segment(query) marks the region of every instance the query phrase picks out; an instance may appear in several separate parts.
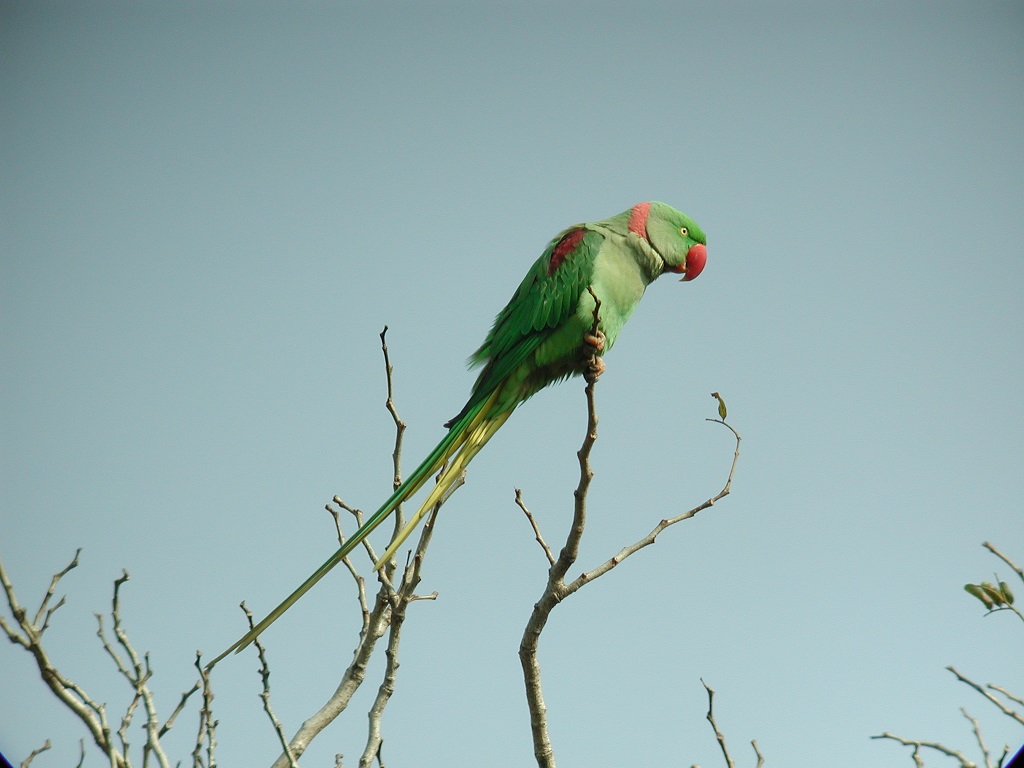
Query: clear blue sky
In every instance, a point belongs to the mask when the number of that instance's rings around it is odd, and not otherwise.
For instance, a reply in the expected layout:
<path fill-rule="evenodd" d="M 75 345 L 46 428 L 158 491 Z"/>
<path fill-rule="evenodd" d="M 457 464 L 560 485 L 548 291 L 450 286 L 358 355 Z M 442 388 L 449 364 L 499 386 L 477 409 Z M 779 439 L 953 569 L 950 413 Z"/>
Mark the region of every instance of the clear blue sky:
<path fill-rule="evenodd" d="M 720 489 L 732 454 L 729 433 L 707 421 L 720 390 L 745 444 L 731 496 L 560 607 L 541 642 L 546 694 L 559 766 L 722 765 L 705 717 L 702 677 L 718 691 L 717 714 L 739 760 L 752 765 L 751 737 L 775 765 L 908 765 L 905 750 L 867 738 L 883 730 L 969 746 L 961 704 L 984 719 L 990 744 L 1020 738 L 942 667 L 1024 691 L 1016 621 L 983 613 L 960 588 L 999 565 L 978 546 L 986 538 L 1024 561 L 1024 300 L 1024 6 L 1018 3 L 423 4 L 18 4 L 0 3 L 0 217 L 3 421 L 0 550 L 24 602 L 35 604 L 53 574 L 82 546 L 81 565 L 61 586 L 69 598 L 46 637 L 56 664 L 117 714 L 129 695 L 96 641 L 94 612 L 109 609 L 110 582 L 125 568 L 124 621 L 138 648 L 150 650 L 160 711 L 166 716 L 193 679 L 193 652 L 218 653 L 241 633 L 240 599 L 264 613 L 333 550 L 334 532 L 322 505 L 335 494 L 370 509 L 389 491 L 391 439 L 377 334 L 387 324 L 409 467 L 439 439 L 473 383 L 463 364 L 548 238 L 569 224 L 608 217 L 642 200 L 661 199 L 689 213 L 708 233 L 708 267 L 695 283 L 656 282 L 612 351 L 598 393 L 601 424 L 583 568 Z M 472 466 L 468 483 L 443 510 L 422 589 L 441 598 L 416 605 L 405 633 L 400 685 L 385 722 L 388 766 L 527 765 L 533 760 L 516 649 L 546 567 L 512 495 L 518 486 L 552 540 L 566 528 L 586 407 L 578 380 L 544 392 L 520 410 Z M 266 635 L 274 670 L 274 705 L 290 734 L 332 691 L 358 626 L 347 573 L 323 583 Z M 25 652 L 0 646 L 0 747 L 15 763 L 49 737 L 55 747 L 34 766 L 74 765 L 82 729 L 42 685 Z M 255 659 L 249 654 L 218 666 L 215 683 L 221 765 L 269 765 L 276 743 L 260 708 Z M 355 764 L 378 666 L 350 711 L 312 746 L 303 765 Z M 171 749 L 184 759 L 194 738 L 195 706 L 182 716 Z"/>

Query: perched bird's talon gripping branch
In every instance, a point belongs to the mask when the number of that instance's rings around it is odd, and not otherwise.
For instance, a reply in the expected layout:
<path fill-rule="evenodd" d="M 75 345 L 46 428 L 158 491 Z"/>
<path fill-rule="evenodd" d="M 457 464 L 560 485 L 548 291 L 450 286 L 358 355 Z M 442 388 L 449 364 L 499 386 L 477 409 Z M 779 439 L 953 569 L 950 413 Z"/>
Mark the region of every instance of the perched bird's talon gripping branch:
<path fill-rule="evenodd" d="M 446 426 L 450 431 L 389 498 L 316 572 L 248 633 L 207 666 L 212 666 L 233 651 L 241 651 L 355 548 L 401 504 L 416 493 L 443 466 L 440 477 L 416 513 L 374 566 L 378 569 L 389 560 L 427 512 L 446 497 L 472 459 L 504 423 L 516 407 L 544 387 L 573 375 L 585 375 L 590 382 L 605 370 L 601 356 L 612 347 L 622 327 L 640 301 L 647 286 L 666 271 L 683 275 L 682 281 L 693 280 L 704 268 L 707 256 L 705 236 L 694 220 L 661 202 L 645 202 L 604 221 L 574 225 L 554 237 L 496 319 L 482 346 L 470 357 L 471 366 L 483 366 L 466 405 Z M 598 301 L 600 305 L 597 334 L 593 332 Z"/>

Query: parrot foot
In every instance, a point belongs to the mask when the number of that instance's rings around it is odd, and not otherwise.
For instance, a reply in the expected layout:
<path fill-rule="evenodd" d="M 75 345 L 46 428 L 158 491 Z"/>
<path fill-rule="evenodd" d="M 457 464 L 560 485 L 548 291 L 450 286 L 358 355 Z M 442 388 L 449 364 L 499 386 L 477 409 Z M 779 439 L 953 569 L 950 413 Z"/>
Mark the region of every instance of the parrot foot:
<path fill-rule="evenodd" d="M 605 348 L 606 337 L 604 333 L 598 330 L 596 333 L 585 333 L 583 337 L 585 343 L 589 346 L 593 347 L 595 353 L 599 354 L 603 352 Z"/>
<path fill-rule="evenodd" d="M 592 383 L 598 379 L 605 371 L 606 365 L 601 357 L 593 356 L 588 362 L 583 374 L 586 382 Z"/>
<path fill-rule="evenodd" d="M 601 376 L 605 370 L 606 366 L 600 355 L 604 350 L 606 345 L 606 335 L 598 329 L 593 332 L 584 333 L 583 340 L 586 346 L 591 348 L 591 352 L 586 364 L 583 372 L 585 380 L 589 383 L 593 383 L 597 378 Z"/>

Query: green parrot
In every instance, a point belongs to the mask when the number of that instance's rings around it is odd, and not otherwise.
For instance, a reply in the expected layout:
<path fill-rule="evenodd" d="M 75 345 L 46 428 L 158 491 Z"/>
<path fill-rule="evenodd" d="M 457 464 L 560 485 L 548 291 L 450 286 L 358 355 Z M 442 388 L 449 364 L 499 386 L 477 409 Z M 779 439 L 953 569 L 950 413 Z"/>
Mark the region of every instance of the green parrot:
<path fill-rule="evenodd" d="M 425 459 L 347 541 L 322 566 L 255 627 L 211 663 L 210 667 L 233 651 L 240 652 L 343 559 L 399 506 L 417 492 L 433 475 L 445 467 L 432 491 L 375 565 L 376 570 L 389 560 L 428 511 L 443 499 L 468 464 L 509 417 L 515 408 L 541 389 L 562 379 L 587 372 L 589 360 L 597 359 L 595 376 L 604 368 L 599 356 L 612 347 L 621 329 L 638 304 L 648 284 L 666 272 L 681 274 L 683 282 L 695 279 L 706 263 L 706 237 L 696 223 L 686 215 L 662 202 L 643 202 L 620 214 L 603 221 L 574 225 L 555 236 L 497 317 L 483 344 L 469 359 L 470 366 L 483 366 L 467 403 L 446 425 L 448 433 Z M 596 296 L 600 300 L 598 334 L 592 334 Z"/>

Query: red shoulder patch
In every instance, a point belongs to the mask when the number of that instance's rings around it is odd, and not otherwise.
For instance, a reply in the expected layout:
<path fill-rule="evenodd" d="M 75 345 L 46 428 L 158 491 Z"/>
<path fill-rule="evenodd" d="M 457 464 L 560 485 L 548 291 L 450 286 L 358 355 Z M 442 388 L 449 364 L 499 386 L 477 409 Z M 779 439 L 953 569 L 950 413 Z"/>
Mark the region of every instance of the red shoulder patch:
<path fill-rule="evenodd" d="M 565 234 L 552 251 L 548 266 L 547 273 L 550 277 L 565 260 L 568 255 L 578 246 L 585 236 L 586 232 L 583 228 L 575 229 Z"/>
<path fill-rule="evenodd" d="M 650 211 L 651 206 L 651 202 L 643 202 L 634 206 L 630 211 L 628 226 L 629 230 L 645 240 L 649 239 L 648 238 L 646 226 Z"/>

